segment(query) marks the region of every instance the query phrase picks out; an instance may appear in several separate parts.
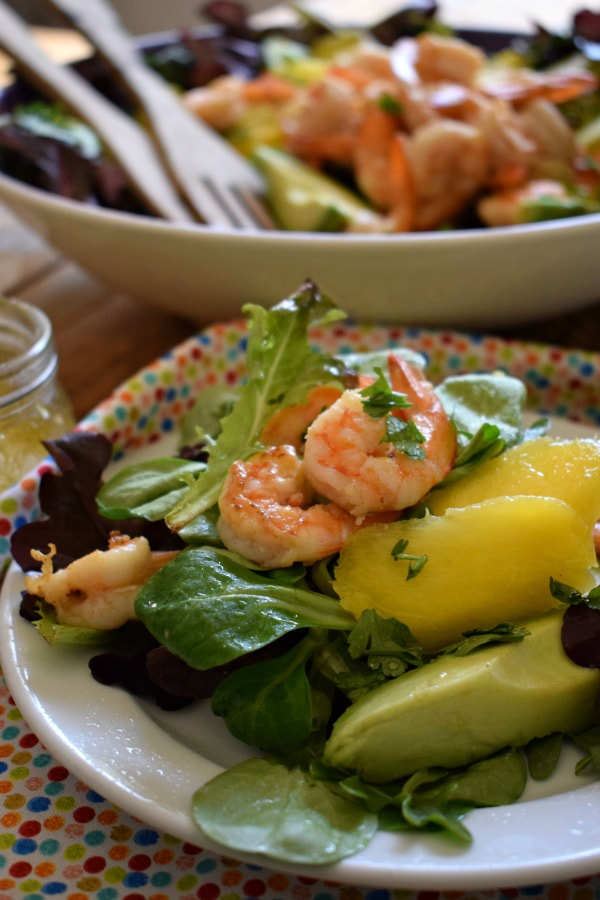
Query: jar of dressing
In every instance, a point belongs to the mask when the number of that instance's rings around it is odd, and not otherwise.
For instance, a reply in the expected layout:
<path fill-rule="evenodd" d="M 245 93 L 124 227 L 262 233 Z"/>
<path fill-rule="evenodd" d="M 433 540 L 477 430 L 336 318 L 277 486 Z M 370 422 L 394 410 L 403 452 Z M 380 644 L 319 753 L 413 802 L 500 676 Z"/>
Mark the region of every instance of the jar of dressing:
<path fill-rule="evenodd" d="M 0 493 L 10 487 L 48 454 L 40 441 L 68 433 L 75 424 L 70 403 L 57 381 L 57 357 L 50 321 L 43 311 L 21 300 L 0 297 Z"/>

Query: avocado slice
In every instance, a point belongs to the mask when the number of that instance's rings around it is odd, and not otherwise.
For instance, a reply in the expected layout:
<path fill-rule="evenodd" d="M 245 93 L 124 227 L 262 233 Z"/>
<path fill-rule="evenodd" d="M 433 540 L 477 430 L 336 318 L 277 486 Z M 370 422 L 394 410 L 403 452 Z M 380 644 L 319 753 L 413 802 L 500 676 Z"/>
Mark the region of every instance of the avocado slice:
<path fill-rule="evenodd" d="M 562 610 L 554 610 L 546 615 L 522 623 L 530 633 L 520 642 L 489 645 L 465 657 L 441 656 L 420 668 L 412 670 L 362 696 L 339 717 L 325 746 L 324 759 L 326 764 L 355 771 L 368 781 L 385 782 L 428 767 L 455 768 L 485 758 L 506 747 L 517 747 L 554 732 L 579 733 L 594 722 L 594 702 L 600 690 L 600 671 L 576 666 L 565 654 L 561 641 Z"/>
<path fill-rule="evenodd" d="M 368 224 L 377 220 L 377 214 L 357 196 L 327 176 L 315 170 L 286 152 L 268 145 L 260 145 L 253 150 L 252 159 L 263 176 L 266 184 L 267 200 L 278 223 L 283 229 L 297 231 L 344 231 L 350 224 L 367 229 Z"/>
<path fill-rule="evenodd" d="M 575 139 L 579 148 L 588 153 L 594 153 L 600 148 L 600 115 L 577 130 L 575 134 Z"/>

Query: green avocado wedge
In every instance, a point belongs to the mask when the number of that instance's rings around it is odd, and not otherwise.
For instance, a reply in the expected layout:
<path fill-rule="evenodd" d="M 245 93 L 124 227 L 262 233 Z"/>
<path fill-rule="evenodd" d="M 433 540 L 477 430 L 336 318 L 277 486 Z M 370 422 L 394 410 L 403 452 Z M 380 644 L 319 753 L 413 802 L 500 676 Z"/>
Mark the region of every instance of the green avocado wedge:
<path fill-rule="evenodd" d="M 456 768 L 483 759 L 506 747 L 520 747 L 535 739 L 555 732 L 578 733 L 592 725 L 594 702 L 600 690 L 600 671 L 576 666 L 565 654 L 560 638 L 563 610 L 557 610 L 524 623 L 529 633 L 521 642 L 487 646 L 467 656 L 442 656 L 387 683 L 360 698 L 339 717 L 325 746 L 324 762 L 335 767 L 356 771 L 367 781 L 384 782 L 430 767 Z"/>
<path fill-rule="evenodd" d="M 377 215 L 355 194 L 338 184 L 334 180 L 310 167 L 286 152 L 267 145 L 260 145 L 253 150 L 252 160 L 262 174 L 266 184 L 269 206 L 280 227 L 286 230 L 310 232 L 332 232 L 343 231 L 353 224 L 364 229 L 377 220 Z"/>

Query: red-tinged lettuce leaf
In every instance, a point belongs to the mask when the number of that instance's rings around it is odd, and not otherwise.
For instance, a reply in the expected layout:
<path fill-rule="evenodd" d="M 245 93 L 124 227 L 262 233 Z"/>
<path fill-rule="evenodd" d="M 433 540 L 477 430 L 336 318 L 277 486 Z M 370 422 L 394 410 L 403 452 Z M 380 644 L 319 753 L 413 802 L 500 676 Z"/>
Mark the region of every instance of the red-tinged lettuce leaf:
<path fill-rule="evenodd" d="M 294 635 L 285 637 L 240 660 L 233 661 L 225 665 L 202 670 L 194 668 L 159 644 L 147 633 L 138 635 L 137 646 L 111 648 L 92 657 L 88 663 L 93 679 L 102 684 L 120 687 L 133 695 L 151 698 L 161 709 L 174 710 L 182 708 L 197 700 L 209 698 L 223 679 L 232 672 L 243 666 L 273 658 L 291 648 L 298 638 Z"/>
<path fill-rule="evenodd" d="M 109 520 L 98 514 L 95 497 L 102 483 L 102 475 L 112 456 L 111 442 L 102 434 L 75 432 L 62 438 L 45 442 L 45 446 L 54 459 L 59 471 L 43 473 L 40 481 L 39 500 L 43 517 L 18 529 L 11 538 L 11 549 L 13 557 L 23 570 L 39 570 L 40 564 L 32 560 L 30 550 L 35 549 L 47 553 L 49 542 L 56 545 L 57 553 L 53 560 L 55 569 L 63 568 L 72 561 L 97 549 L 106 549 L 110 532 L 116 530 L 131 536 L 145 535 L 153 550 L 177 549 L 184 544 L 161 522 L 151 523 L 141 519 Z"/>
<path fill-rule="evenodd" d="M 576 12 L 573 18 L 573 30 L 576 37 L 580 37 L 587 41 L 595 43 L 600 45 L 600 12 L 596 12 L 590 9 L 585 8 Z"/>
<path fill-rule="evenodd" d="M 580 666 L 590 668 L 600 668 L 600 610 L 592 608 L 585 603 L 577 603 L 568 607 L 564 615 L 561 633 L 562 642 L 566 654 L 573 662 Z"/>
<path fill-rule="evenodd" d="M 0 125 L 0 166 L 2 170 L 33 186 L 69 199 L 103 207 L 123 209 L 141 214 L 145 211 L 132 195 L 124 172 L 113 162 L 105 158 L 91 159 L 79 153 L 77 149 L 54 137 L 36 135 L 10 120 Z"/>

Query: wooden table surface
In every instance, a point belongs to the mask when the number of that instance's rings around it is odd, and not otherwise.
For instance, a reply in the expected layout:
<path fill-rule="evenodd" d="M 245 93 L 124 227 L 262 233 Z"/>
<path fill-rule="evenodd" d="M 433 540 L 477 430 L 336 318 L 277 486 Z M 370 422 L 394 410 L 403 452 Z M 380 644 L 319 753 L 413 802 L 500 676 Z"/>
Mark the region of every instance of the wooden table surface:
<path fill-rule="evenodd" d="M 150 307 L 137 300 L 114 291 L 59 255 L 17 220 L 0 203 L 0 292 L 30 301 L 44 309 L 52 320 L 59 356 L 61 380 L 72 400 L 77 418 L 82 417 L 126 378 L 180 341 L 197 331 L 199 324 Z M 587 349 L 600 352 L 600 284 L 597 302 L 582 311 L 496 333 L 512 338 Z M 52 49 L 61 58 L 73 51 L 67 35 L 43 32 Z M 477 0 L 455 0 L 455 7 L 466 6 L 470 16 L 489 8 Z M 568 4 L 544 0 L 545 15 L 556 9 L 563 13 Z M 521 15 L 528 6 L 520 4 Z"/>

